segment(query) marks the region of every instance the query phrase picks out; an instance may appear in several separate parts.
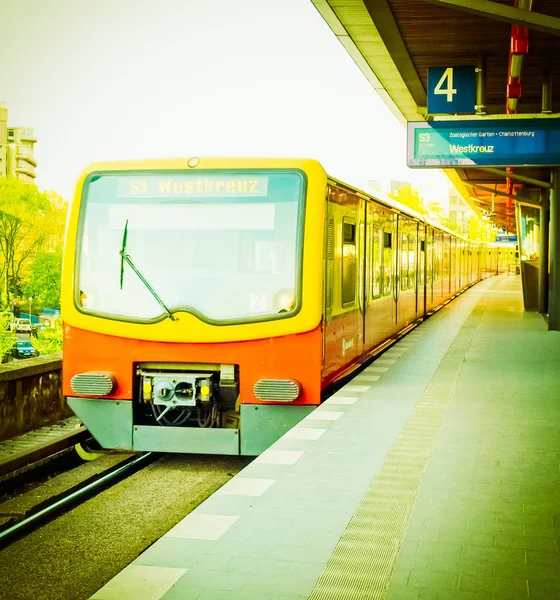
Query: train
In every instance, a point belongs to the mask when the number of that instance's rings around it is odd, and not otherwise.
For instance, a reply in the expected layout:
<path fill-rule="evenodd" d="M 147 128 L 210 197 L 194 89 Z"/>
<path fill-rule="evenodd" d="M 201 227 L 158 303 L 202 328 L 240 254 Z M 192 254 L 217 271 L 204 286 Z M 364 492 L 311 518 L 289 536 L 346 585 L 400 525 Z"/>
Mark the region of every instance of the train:
<path fill-rule="evenodd" d="M 475 243 L 429 220 L 386 196 L 369 194 L 328 175 L 319 162 L 309 159 L 193 158 L 119 161 L 90 164 L 80 176 L 68 217 L 62 279 L 63 356 L 63 393 L 68 403 L 103 448 L 139 451 L 258 455 L 318 406 L 330 389 L 451 298 L 485 276 L 505 271 L 514 260 L 514 249 Z"/>

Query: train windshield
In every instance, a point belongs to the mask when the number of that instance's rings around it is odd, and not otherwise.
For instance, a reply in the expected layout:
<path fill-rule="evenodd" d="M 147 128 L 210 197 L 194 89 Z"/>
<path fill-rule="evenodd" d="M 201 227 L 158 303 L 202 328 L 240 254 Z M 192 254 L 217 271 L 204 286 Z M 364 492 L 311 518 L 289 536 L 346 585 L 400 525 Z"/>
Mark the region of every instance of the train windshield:
<path fill-rule="evenodd" d="M 169 316 L 142 281 L 126 263 L 121 270 L 123 235 L 126 226 L 126 253 L 172 313 L 187 311 L 210 323 L 252 322 L 293 316 L 300 308 L 305 184 L 305 177 L 300 171 L 214 171 L 175 172 L 115 173 L 89 176 L 84 186 L 81 214 L 76 277 L 76 305 L 84 312 L 124 320 L 152 322 Z"/>

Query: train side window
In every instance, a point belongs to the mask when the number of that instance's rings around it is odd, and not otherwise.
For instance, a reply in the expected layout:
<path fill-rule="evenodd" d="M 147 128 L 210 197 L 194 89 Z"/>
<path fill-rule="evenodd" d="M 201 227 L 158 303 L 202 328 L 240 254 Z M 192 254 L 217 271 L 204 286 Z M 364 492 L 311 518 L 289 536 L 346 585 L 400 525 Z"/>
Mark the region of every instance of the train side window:
<path fill-rule="evenodd" d="M 342 307 L 351 306 L 355 302 L 356 292 L 357 269 L 356 252 L 356 224 L 351 220 L 344 217 L 342 225 L 343 232 L 342 241 Z"/>
<path fill-rule="evenodd" d="M 379 297 L 382 295 L 383 287 L 383 233 L 382 229 L 378 227 L 373 227 L 373 244 L 372 277 L 372 296 L 374 299 Z"/>
<path fill-rule="evenodd" d="M 392 292 L 392 233 L 384 231 L 383 234 L 383 272 L 384 276 L 383 281 L 383 295 L 388 297 Z"/>

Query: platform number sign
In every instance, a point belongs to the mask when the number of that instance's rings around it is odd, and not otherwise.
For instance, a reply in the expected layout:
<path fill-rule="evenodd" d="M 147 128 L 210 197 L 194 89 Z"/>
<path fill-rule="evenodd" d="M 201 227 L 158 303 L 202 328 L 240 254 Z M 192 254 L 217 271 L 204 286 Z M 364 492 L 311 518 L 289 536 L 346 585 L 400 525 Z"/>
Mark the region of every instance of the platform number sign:
<path fill-rule="evenodd" d="M 476 74 L 474 66 L 460 66 L 458 67 L 434 67 L 428 68 L 428 103 L 427 110 L 428 114 L 441 114 L 474 113 L 476 90 Z"/>

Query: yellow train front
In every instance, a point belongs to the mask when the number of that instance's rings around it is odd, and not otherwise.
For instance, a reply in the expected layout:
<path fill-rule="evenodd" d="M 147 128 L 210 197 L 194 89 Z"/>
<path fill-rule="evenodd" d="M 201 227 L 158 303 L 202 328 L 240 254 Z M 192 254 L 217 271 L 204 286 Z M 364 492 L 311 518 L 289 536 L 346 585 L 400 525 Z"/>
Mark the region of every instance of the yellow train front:
<path fill-rule="evenodd" d="M 103 447 L 154 451 L 257 455 L 320 404 L 322 393 L 436 308 L 482 277 L 506 270 L 515 250 L 474 244 L 389 199 L 372 196 L 328 176 L 317 161 L 290 159 L 196 159 L 119 162 L 93 165 L 81 176 L 69 217 L 63 275 L 64 358 L 63 390 L 68 402 Z"/>
<path fill-rule="evenodd" d="M 322 352 L 322 251 L 326 174 L 318 163 L 310 160 L 192 159 L 119 162 L 90 165 L 79 181 L 69 217 L 64 260 L 62 305 L 64 330 L 63 392 L 72 408 L 104 448 L 226 454 L 257 455 L 320 403 Z"/>

